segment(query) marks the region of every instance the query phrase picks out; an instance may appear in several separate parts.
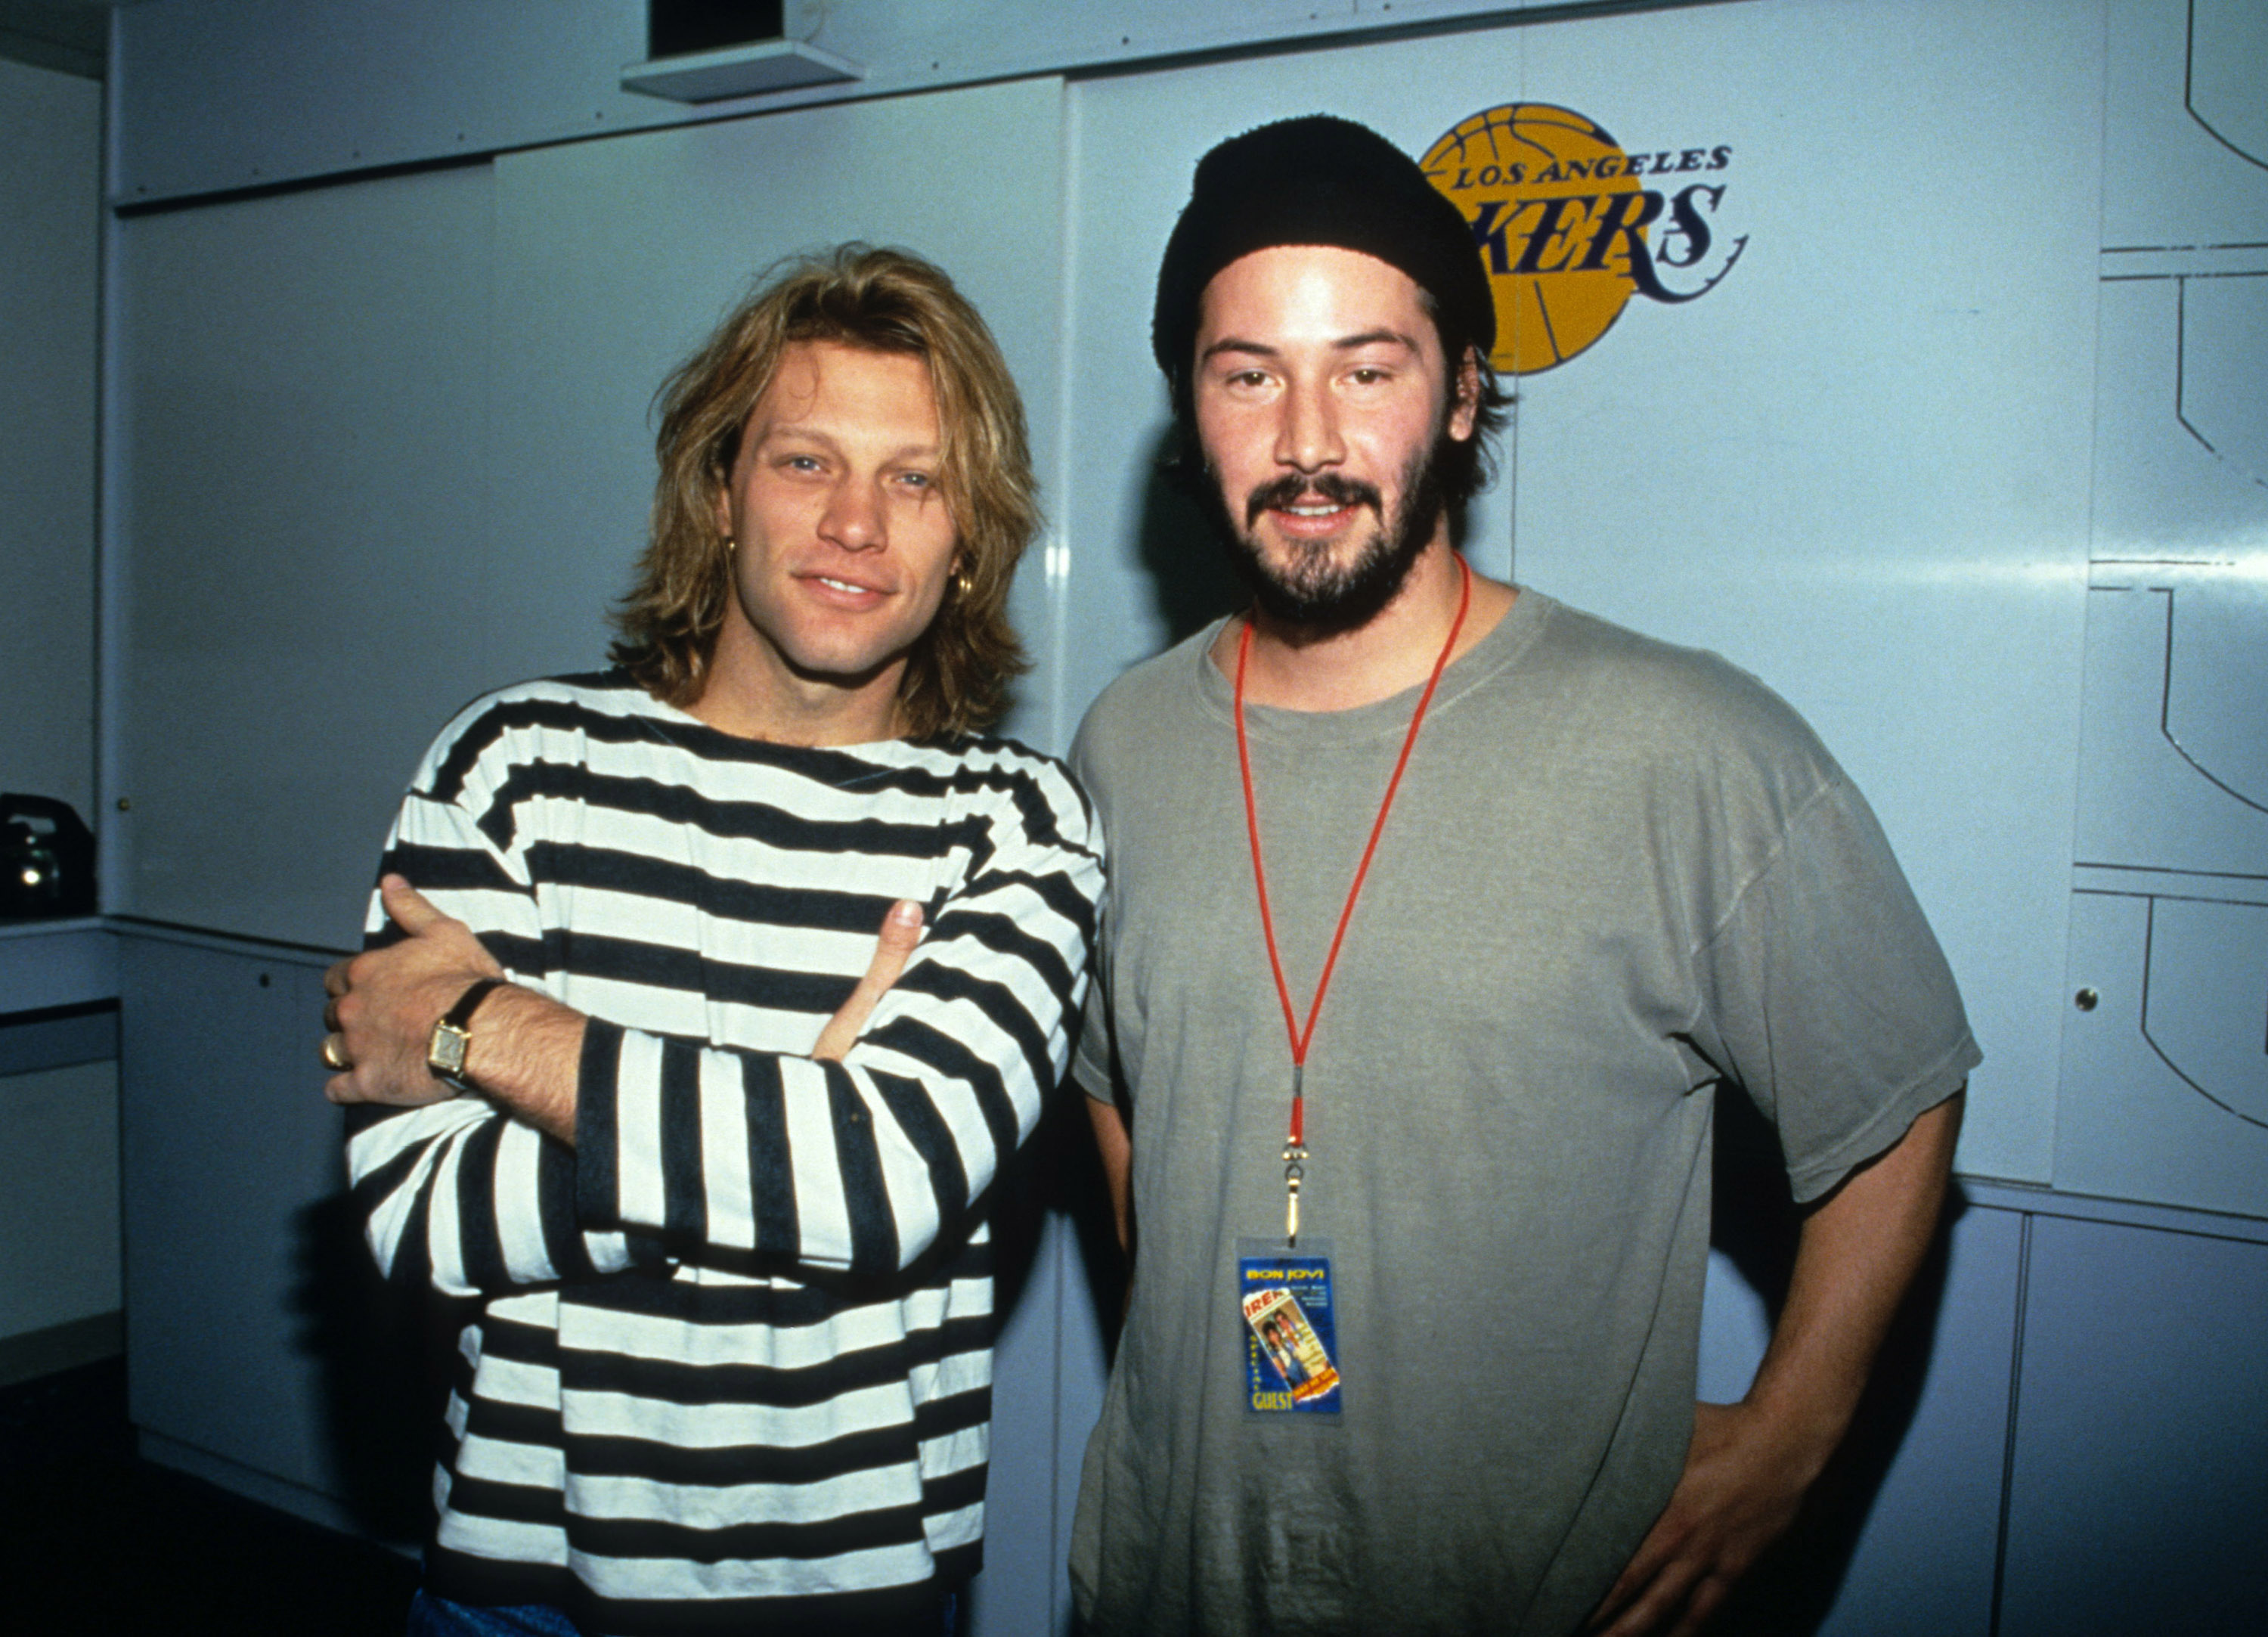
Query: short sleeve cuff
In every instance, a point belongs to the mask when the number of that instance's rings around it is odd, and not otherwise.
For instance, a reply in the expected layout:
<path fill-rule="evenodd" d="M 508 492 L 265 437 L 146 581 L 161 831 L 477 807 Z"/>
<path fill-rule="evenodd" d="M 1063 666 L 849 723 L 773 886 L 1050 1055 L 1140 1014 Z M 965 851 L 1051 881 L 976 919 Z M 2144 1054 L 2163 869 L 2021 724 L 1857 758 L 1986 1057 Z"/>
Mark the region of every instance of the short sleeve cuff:
<path fill-rule="evenodd" d="M 1833 1190 L 1848 1174 L 1897 1145 L 1918 1117 L 1962 1090 L 1972 1070 L 1981 1063 L 1984 1054 L 1967 1031 L 1929 1068 L 1896 1095 L 1885 1098 L 1872 1117 L 1863 1127 L 1845 1136 L 1822 1155 L 1789 1160 L 1787 1169 L 1791 1192 L 1797 1204 L 1808 1204 Z"/>

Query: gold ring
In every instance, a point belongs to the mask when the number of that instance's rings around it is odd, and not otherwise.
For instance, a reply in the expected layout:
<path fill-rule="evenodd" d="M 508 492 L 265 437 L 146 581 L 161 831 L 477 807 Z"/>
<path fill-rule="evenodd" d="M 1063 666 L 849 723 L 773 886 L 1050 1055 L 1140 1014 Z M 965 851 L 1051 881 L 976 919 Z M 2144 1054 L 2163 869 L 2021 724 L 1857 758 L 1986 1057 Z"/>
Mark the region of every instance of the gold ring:
<path fill-rule="evenodd" d="M 326 1034 L 321 1047 L 321 1058 L 326 1066 L 336 1072 L 349 1072 L 354 1066 L 344 1055 L 342 1036 L 336 1034 Z"/>

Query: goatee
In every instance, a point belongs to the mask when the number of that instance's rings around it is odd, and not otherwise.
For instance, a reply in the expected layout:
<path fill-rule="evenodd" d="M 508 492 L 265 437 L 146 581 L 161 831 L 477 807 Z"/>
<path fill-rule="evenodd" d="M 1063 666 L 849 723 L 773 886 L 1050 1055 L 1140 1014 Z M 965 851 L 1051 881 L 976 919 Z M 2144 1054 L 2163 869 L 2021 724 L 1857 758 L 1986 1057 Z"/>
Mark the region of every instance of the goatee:
<path fill-rule="evenodd" d="M 1254 490 L 1246 498 L 1242 520 L 1233 518 L 1217 471 L 1208 459 L 1204 488 L 1234 564 L 1263 612 L 1274 621 L 1325 637 L 1356 629 L 1369 622 L 1392 601 L 1433 535 L 1444 507 L 1438 470 L 1439 439 L 1413 455 L 1400 476 L 1399 501 L 1389 519 L 1377 487 L 1329 470 L 1310 476 L 1292 472 Z M 1351 560 L 1335 560 L 1331 542 L 1289 542 L 1289 557 L 1279 563 L 1269 559 L 1252 533 L 1270 510 L 1318 500 L 1342 506 L 1366 506 L 1380 518 L 1380 526 L 1358 545 Z"/>

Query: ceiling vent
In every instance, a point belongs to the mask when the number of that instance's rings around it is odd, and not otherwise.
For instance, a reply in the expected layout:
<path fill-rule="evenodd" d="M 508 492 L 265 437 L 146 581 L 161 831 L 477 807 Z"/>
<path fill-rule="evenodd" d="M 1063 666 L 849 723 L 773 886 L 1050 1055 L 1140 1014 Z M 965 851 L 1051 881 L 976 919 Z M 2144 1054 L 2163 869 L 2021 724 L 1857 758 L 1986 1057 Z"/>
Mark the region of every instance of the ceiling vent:
<path fill-rule="evenodd" d="M 696 104 L 825 85 L 857 82 L 865 77 L 864 66 L 807 43 L 783 38 L 783 4 L 777 0 L 648 0 L 648 62 L 625 66 L 620 81 L 623 89 L 684 103 Z"/>

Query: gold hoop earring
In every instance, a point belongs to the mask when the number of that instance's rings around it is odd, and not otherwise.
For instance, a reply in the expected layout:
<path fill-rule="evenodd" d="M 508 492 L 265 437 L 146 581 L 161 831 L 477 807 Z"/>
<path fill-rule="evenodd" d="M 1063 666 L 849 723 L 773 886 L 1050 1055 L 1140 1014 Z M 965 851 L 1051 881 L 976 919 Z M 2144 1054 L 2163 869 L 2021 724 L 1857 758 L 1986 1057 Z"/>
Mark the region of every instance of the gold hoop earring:
<path fill-rule="evenodd" d="M 737 549 L 737 541 L 732 537 L 726 536 L 724 542 L 725 549 L 728 556 L 734 554 Z"/>
<path fill-rule="evenodd" d="M 975 589 L 973 581 L 965 565 L 956 565 L 952 573 L 948 586 L 953 594 L 961 600 L 965 601 L 972 596 Z"/>

